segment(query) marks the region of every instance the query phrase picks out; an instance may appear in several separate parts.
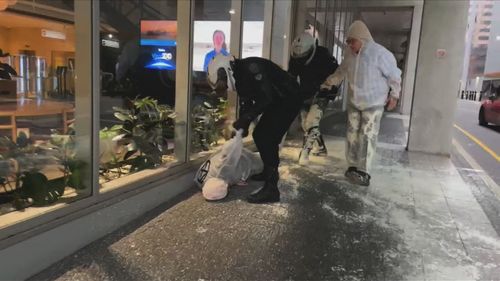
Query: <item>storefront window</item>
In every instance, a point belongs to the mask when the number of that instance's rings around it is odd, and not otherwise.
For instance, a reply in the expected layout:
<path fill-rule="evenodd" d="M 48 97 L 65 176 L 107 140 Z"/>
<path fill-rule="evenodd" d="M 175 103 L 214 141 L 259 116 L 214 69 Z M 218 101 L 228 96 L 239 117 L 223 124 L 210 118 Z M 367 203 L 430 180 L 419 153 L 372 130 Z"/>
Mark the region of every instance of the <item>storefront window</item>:
<path fill-rule="evenodd" d="M 175 82 L 176 78 L 177 14 L 177 0 L 158 1 L 154 0 L 100 0 L 101 35 L 100 62 L 101 70 L 100 137 L 100 183 L 104 184 L 140 171 L 154 169 L 176 162 L 174 129 L 176 114 L 175 110 L 176 96 Z"/>
<path fill-rule="evenodd" d="M 217 93 L 211 89 L 207 81 L 207 70 L 208 64 L 212 58 L 218 54 L 229 55 L 231 50 L 229 50 L 231 29 L 231 0 L 196 0 L 194 3 L 193 47 L 193 55 L 191 104 L 191 160 L 210 153 L 228 139 L 231 134 L 231 112 L 233 107 L 228 105 L 228 92 L 221 93 Z"/>
<path fill-rule="evenodd" d="M 262 57 L 263 53 L 264 31 L 264 16 L 265 0 L 256 0 L 254 1 L 243 1 L 243 16 L 242 14 L 243 22 L 242 45 L 242 58 L 251 57 Z"/>
<path fill-rule="evenodd" d="M 75 37 L 74 1 L 46 1 L 33 7 L 29 15 L 20 12 L 21 1 L 13 2 L 0 12 L 0 201 L 0 229 L 12 224 L 41 214 L 91 194 L 89 156 L 79 152 L 90 145 L 87 128 L 89 128 L 88 109 L 81 107 L 90 103 L 90 94 L 79 91 L 75 79 L 77 72 L 76 65 L 84 62 L 76 61 L 76 54 L 82 50 L 77 48 Z M 52 11 L 50 18 L 45 13 Z"/>
<path fill-rule="evenodd" d="M 334 42 L 334 50 L 333 54 L 336 58 L 339 63 L 341 63 L 343 56 L 343 50 L 345 46 L 345 39 L 346 41 L 345 34 L 346 26 L 348 22 L 347 15 L 348 17 L 348 12 L 346 12 L 346 2 L 342 0 L 340 1 L 336 1 L 333 3 L 335 14 L 334 12 L 335 17 L 334 20 L 335 26 L 333 38 Z"/>

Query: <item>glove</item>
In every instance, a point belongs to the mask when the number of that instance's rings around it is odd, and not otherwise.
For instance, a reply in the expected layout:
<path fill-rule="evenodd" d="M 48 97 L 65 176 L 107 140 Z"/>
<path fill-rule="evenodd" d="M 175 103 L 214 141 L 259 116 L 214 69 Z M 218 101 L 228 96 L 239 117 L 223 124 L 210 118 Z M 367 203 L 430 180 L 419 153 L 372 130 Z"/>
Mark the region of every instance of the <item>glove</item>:
<path fill-rule="evenodd" d="M 317 97 L 320 98 L 324 98 L 328 99 L 333 100 L 337 97 L 338 89 L 338 87 L 334 86 L 332 86 L 331 89 L 323 88 L 321 88 L 319 92 Z"/>
<path fill-rule="evenodd" d="M 244 116 L 241 116 L 240 118 L 233 123 L 233 127 L 236 131 L 241 129 L 243 132 L 242 136 L 244 137 L 248 136 L 248 130 L 252 119 Z"/>
<path fill-rule="evenodd" d="M 238 132 L 237 130 L 232 130 L 231 133 L 231 137 L 230 137 L 231 139 L 235 137 Z M 247 131 L 245 135 L 245 131 L 242 130 L 242 136 L 243 138 L 247 136 L 248 134 L 248 133 Z"/>

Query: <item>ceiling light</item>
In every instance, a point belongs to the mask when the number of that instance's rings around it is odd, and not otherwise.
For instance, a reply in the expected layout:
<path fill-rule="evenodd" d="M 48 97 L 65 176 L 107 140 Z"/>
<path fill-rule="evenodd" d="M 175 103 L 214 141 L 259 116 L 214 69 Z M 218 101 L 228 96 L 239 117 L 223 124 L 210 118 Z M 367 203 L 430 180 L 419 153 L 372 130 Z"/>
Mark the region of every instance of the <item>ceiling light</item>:
<path fill-rule="evenodd" d="M 114 48 L 120 48 L 120 46 L 119 42 L 112 40 L 103 39 L 101 42 L 102 42 L 102 46 Z"/>
<path fill-rule="evenodd" d="M 113 35 L 112 34 L 108 34 L 108 38 L 112 39 L 113 37 Z"/>

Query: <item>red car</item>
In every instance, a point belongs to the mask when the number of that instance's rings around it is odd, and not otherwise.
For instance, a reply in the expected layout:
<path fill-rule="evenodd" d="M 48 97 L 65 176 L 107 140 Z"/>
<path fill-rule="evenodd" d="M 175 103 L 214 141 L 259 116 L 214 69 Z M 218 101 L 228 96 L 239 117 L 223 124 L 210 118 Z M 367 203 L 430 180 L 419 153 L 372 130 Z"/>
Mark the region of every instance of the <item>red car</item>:
<path fill-rule="evenodd" d="M 481 107 L 479 113 L 479 124 L 485 127 L 489 123 L 495 124 L 500 126 L 500 87 L 496 89 L 496 94 L 492 95 L 486 100 L 482 102 Z"/>

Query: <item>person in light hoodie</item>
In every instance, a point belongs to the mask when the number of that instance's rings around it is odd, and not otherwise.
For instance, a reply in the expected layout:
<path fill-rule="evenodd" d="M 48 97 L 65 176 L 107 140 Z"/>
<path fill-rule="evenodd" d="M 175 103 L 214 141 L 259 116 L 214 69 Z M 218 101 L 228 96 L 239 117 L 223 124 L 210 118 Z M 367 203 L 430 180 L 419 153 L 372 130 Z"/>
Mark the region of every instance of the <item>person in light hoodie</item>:
<path fill-rule="evenodd" d="M 384 47 L 374 41 L 366 25 L 361 21 L 354 21 L 349 28 L 346 42 L 348 46 L 345 52 L 344 58 L 339 67 L 333 74 L 329 76 L 321 86 L 322 90 L 338 86 L 346 77 L 348 82 L 347 109 L 348 118 L 347 131 L 347 142 L 346 159 L 349 167 L 345 173 L 346 178 L 352 183 L 365 186 L 370 186 L 370 173 L 371 163 L 375 153 L 381 118 L 386 105 L 388 111 L 393 110 L 397 105 L 401 88 L 401 72 L 398 68 L 394 55 Z"/>

